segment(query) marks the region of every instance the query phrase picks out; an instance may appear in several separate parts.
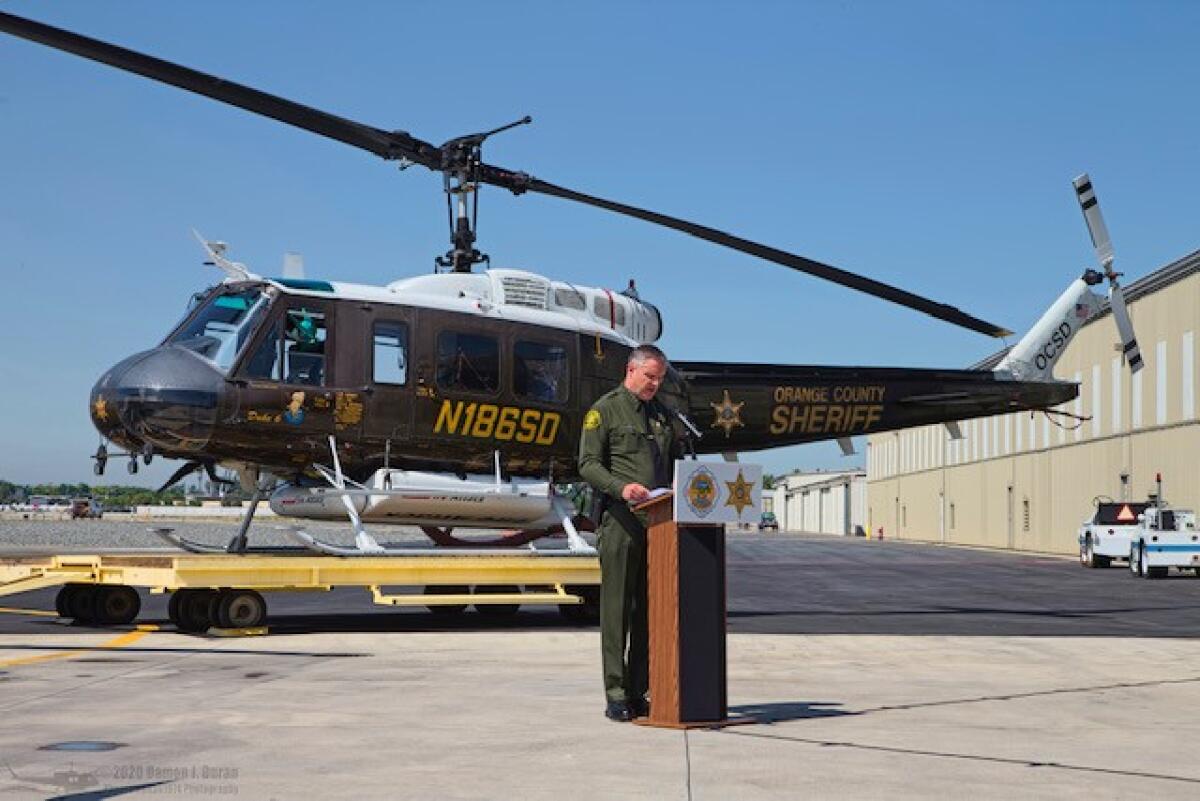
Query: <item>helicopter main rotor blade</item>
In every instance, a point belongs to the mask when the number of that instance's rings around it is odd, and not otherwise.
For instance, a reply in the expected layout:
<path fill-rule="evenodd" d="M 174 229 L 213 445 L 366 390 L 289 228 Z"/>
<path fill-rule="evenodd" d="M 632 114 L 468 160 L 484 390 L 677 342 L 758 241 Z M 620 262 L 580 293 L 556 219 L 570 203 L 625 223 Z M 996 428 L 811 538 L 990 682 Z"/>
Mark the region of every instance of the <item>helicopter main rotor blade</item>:
<path fill-rule="evenodd" d="M 401 131 L 385 131 L 154 57 L 0 11 L 0 31 L 159 81 L 357 147 L 389 160 L 405 160 L 445 174 L 464 169 L 468 164 L 452 158 L 456 151 L 448 146 L 438 147 Z M 1010 331 L 970 315 L 956 308 L 842 269 L 685 220 L 560 187 L 525 174 L 477 162 L 471 171 L 471 180 L 507 188 L 518 194 L 531 191 L 586 204 L 677 230 L 705 240 L 801 271 L 918 311 L 965 328 L 996 337 L 1010 336 Z"/>
<path fill-rule="evenodd" d="M 442 155 L 439 148 L 401 131 L 390 132 L 359 123 L 201 72 L 131 50 L 0 11 L 0 31 L 102 63 L 223 102 L 368 151 L 388 160 L 405 159 L 440 172 Z"/>
<path fill-rule="evenodd" d="M 710 242 L 753 255 L 924 313 L 959 326 L 995 337 L 1004 337 L 1013 334 L 1009 330 L 972 316 L 955 307 L 932 300 L 876 280 L 779 249 L 758 243 L 712 228 L 660 213 L 589 195 L 549 183 L 525 174 L 513 172 L 485 164 L 480 166 L 479 179 L 517 192 L 532 191 L 590 205 L 680 231 Z"/>

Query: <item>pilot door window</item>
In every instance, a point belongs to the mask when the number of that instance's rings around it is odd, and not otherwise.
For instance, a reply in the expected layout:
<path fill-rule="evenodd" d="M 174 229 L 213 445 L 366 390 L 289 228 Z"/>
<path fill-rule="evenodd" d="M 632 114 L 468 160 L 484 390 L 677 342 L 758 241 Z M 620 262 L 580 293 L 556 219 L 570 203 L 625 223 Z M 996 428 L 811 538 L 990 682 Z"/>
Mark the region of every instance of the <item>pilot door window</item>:
<path fill-rule="evenodd" d="M 374 382 L 381 384 L 402 385 L 407 382 L 407 354 L 408 346 L 407 327 L 404 323 L 379 321 L 373 325 L 373 360 L 372 377 Z"/>
<path fill-rule="evenodd" d="M 308 309 L 288 309 L 282 321 L 274 325 L 270 334 L 262 340 L 257 351 L 247 363 L 246 373 L 249 377 L 267 379 L 298 385 L 321 386 L 325 384 L 327 331 L 325 315 Z"/>
<path fill-rule="evenodd" d="M 498 389 L 500 382 L 500 370 L 499 347 L 496 339 L 488 336 L 447 331 L 443 331 L 438 337 L 436 379 L 439 388 L 452 391 L 456 390 L 480 393 L 494 394 Z"/>
<path fill-rule="evenodd" d="M 517 397 L 546 402 L 561 403 L 567 401 L 569 384 L 569 363 L 566 348 L 560 345 L 523 341 L 517 341 L 514 347 L 513 378 L 514 392 Z"/>

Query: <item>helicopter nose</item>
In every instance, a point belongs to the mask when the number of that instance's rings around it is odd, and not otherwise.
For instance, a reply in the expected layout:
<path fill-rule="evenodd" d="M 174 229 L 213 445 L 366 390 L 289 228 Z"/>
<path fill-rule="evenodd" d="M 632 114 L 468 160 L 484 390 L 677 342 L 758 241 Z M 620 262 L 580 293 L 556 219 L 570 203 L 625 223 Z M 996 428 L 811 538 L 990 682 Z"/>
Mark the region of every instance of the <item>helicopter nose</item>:
<path fill-rule="evenodd" d="M 215 425 L 224 384 L 224 376 L 201 356 L 187 349 L 167 346 L 140 353 L 117 364 L 100 379 L 92 390 L 91 411 L 93 421 L 100 433 L 114 441 L 149 443 L 167 452 L 198 451 L 208 443 Z"/>

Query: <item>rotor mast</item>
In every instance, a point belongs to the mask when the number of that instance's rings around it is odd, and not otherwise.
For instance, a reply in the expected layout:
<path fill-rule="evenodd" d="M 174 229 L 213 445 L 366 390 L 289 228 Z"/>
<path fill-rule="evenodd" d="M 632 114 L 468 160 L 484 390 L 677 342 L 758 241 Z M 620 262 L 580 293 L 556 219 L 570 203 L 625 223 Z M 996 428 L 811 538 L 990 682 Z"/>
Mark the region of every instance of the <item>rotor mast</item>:
<path fill-rule="evenodd" d="M 468 274 L 475 264 L 491 262 L 489 258 L 475 247 L 478 216 L 479 167 L 482 163 L 482 143 L 491 136 L 532 122 L 532 117 L 527 115 L 520 119 L 486 132 L 472 134 L 449 140 L 441 146 L 443 182 L 447 200 L 447 211 L 450 228 L 451 249 L 435 260 L 436 269 Z"/>

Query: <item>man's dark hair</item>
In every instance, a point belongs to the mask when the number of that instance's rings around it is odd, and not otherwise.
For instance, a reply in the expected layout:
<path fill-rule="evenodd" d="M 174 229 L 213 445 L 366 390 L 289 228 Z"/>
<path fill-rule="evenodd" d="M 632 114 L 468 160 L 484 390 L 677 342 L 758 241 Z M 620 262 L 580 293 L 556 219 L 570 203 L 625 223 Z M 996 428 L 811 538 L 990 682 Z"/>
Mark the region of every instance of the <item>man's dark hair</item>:
<path fill-rule="evenodd" d="M 663 351 L 659 348 L 650 344 L 644 344 L 638 346 L 631 351 L 628 357 L 627 364 L 631 365 L 640 364 L 648 360 L 653 359 L 661 361 L 665 368 L 669 365 L 669 361 Z"/>

